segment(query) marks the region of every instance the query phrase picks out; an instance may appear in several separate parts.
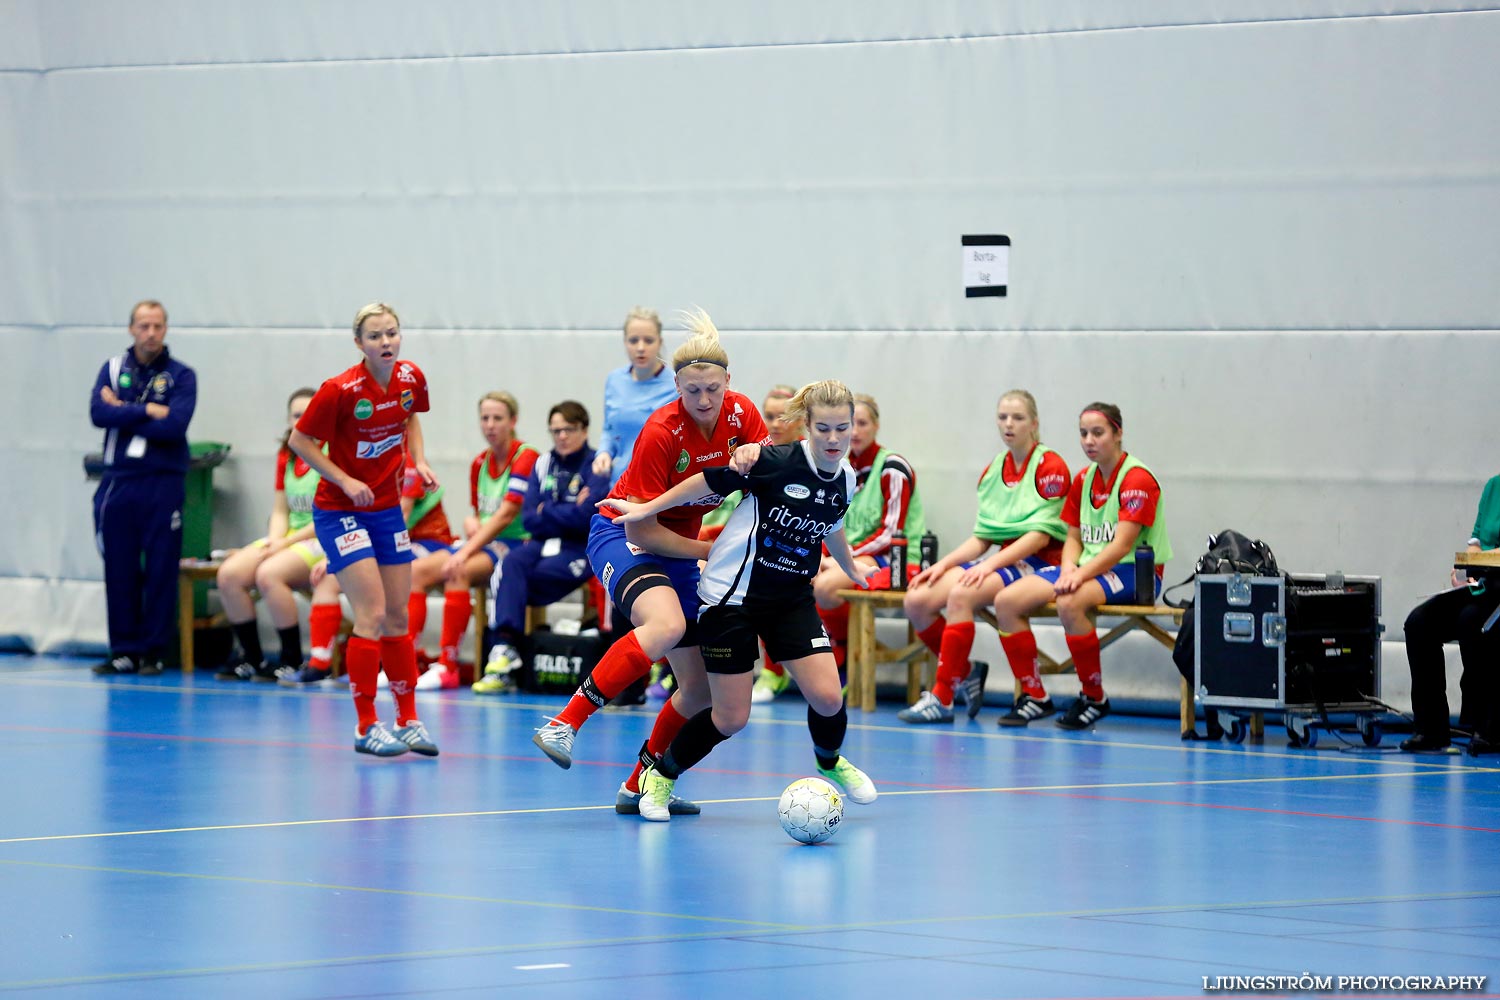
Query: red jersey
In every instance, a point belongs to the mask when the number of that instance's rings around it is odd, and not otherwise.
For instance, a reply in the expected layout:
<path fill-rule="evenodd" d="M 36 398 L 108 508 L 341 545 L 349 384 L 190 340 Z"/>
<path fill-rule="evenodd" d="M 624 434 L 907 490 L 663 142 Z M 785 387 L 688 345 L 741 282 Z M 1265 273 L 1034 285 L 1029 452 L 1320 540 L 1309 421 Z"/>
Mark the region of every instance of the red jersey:
<path fill-rule="evenodd" d="M 770 446 L 770 436 L 760 412 L 749 398 L 732 390 L 726 391 L 722 408 L 711 438 L 706 438 L 678 400 L 659 408 L 649 417 L 637 439 L 629 465 L 609 496 L 651 500 L 706 468 L 726 465 L 738 445 L 752 443 Z M 657 514 L 657 522 L 685 538 L 697 539 L 703 515 L 720 504 L 722 497 L 708 496 L 700 503 L 674 507 Z M 618 514 L 606 508 L 600 512 L 611 519 Z"/>
<path fill-rule="evenodd" d="M 322 384 L 299 421 L 296 429 L 313 438 L 327 442 L 329 459 L 341 470 L 365 483 L 374 492 L 372 511 L 399 505 L 400 477 L 403 463 L 405 426 L 409 415 L 429 410 L 428 387 L 423 373 L 409 361 L 396 362 L 389 385 L 382 391 L 362 362 Z M 315 498 L 316 507 L 327 510 L 353 510 L 357 508 L 343 490 L 325 478 L 319 484 Z"/>
<path fill-rule="evenodd" d="M 436 496 L 430 495 L 408 454 L 404 452 L 401 498 L 414 500 L 413 512 L 422 511 L 421 516 L 409 528 L 409 537 L 411 541 L 434 542 L 446 546 L 456 541 L 442 505 L 443 487 L 439 486 L 434 492 Z"/>
<path fill-rule="evenodd" d="M 299 478 L 307 474 L 310 467 L 300 456 L 296 456 L 288 447 L 279 450 L 276 459 L 274 482 L 275 491 L 284 492 L 285 484 L 286 462 L 289 457 L 294 457 L 294 465 L 293 474 Z"/>
<path fill-rule="evenodd" d="M 1154 523 L 1160 494 L 1160 485 L 1148 470 L 1137 467 L 1130 470 L 1121 484 L 1120 495 L 1120 520 L 1148 526 Z M 1080 514 L 1086 468 L 1076 475 L 1066 500 L 1061 516 L 1064 523 L 1074 528 L 1080 527 Z M 1115 474 L 1108 481 L 1097 475 L 1089 486 L 1090 501 L 1095 509 L 1103 508 L 1114 485 L 1114 476 L 1118 476 L 1120 466 L 1116 466 Z M 1126 457 L 1122 452 L 1121 465 Z"/>

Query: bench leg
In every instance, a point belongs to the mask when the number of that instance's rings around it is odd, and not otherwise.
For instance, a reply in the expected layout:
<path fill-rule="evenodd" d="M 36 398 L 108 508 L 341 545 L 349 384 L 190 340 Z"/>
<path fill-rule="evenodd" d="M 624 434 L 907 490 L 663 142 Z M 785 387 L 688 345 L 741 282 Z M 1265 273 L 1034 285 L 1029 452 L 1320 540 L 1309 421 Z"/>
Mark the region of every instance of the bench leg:
<path fill-rule="evenodd" d="M 1180 732 L 1185 734 L 1195 730 L 1195 708 L 1192 688 L 1185 677 L 1180 677 Z"/>
<path fill-rule="evenodd" d="M 178 586 L 179 606 L 178 610 L 180 667 L 184 674 L 192 673 L 195 667 L 194 650 L 194 582 L 186 576 L 179 575 Z"/>
<path fill-rule="evenodd" d="M 476 681 L 483 673 L 485 662 L 484 642 L 488 624 L 487 611 L 488 587 L 471 588 L 472 622 L 475 634 L 474 660 Z"/>
<path fill-rule="evenodd" d="M 907 705 L 913 704 L 920 696 L 923 685 L 924 668 L 927 661 L 927 652 L 924 645 L 922 653 L 909 659 L 907 663 Z M 909 648 L 918 642 L 915 628 L 908 621 L 908 634 L 907 643 Z"/>
<path fill-rule="evenodd" d="M 849 641 L 846 663 L 849 682 L 849 703 L 863 711 L 873 711 L 875 707 L 875 621 L 873 608 L 860 602 L 850 602 Z"/>

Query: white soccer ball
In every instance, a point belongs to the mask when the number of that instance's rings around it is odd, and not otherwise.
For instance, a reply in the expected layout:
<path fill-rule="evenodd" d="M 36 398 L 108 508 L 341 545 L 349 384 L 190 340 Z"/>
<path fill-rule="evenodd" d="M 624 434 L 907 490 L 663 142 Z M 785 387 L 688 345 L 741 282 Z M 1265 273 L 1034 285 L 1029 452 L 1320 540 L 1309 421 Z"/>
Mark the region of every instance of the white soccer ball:
<path fill-rule="evenodd" d="M 782 827 L 789 836 L 804 844 L 817 844 L 829 839 L 837 832 L 843 816 L 843 797 L 835 787 L 821 778 L 808 777 L 797 780 L 787 787 L 780 797 L 778 809 Z"/>

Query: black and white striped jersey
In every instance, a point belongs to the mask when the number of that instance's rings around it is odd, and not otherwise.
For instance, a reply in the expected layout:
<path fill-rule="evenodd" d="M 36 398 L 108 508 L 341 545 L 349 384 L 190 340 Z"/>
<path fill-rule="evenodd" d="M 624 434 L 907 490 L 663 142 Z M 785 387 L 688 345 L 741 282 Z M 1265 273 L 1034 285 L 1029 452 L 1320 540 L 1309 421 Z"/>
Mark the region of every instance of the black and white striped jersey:
<path fill-rule="evenodd" d="M 700 579 L 699 596 L 704 605 L 734 605 L 784 600 L 789 590 L 807 586 L 820 567 L 824 538 L 841 527 L 855 488 L 855 473 L 846 459 L 835 472 L 825 475 L 817 470 L 807 441 L 790 444 L 764 448 L 755 466 L 744 477 L 726 467 L 702 470 L 709 487 L 720 495 L 743 489 L 745 495 L 713 545 Z"/>

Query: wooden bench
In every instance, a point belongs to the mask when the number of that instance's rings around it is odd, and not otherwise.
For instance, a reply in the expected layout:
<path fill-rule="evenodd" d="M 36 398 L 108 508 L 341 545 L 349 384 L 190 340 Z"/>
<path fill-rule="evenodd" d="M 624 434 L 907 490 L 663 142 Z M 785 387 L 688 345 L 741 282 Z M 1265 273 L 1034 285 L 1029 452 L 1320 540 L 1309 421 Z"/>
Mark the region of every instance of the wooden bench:
<path fill-rule="evenodd" d="M 225 623 L 227 619 L 220 615 L 199 618 L 195 616 L 195 592 L 197 583 L 205 581 L 215 582 L 222 560 L 180 559 L 179 566 L 178 595 L 179 601 L 178 615 L 180 667 L 183 673 L 192 673 L 195 669 L 194 646 L 194 630 L 200 627 L 206 628 Z"/>
<path fill-rule="evenodd" d="M 837 593 L 848 602 L 850 610 L 847 667 L 850 705 L 869 712 L 875 708 L 875 666 L 877 662 L 899 662 L 908 665 L 908 704 L 917 700 L 923 683 L 923 666 L 933 658 L 908 622 L 908 645 L 898 649 L 881 644 L 875 637 L 875 612 L 882 608 L 902 608 L 905 591 L 845 589 Z M 1104 605 L 1098 608 L 1099 617 L 1124 619 L 1099 637 L 1101 650 L 1114 643 L 1131 631 L 1140 629 L 1169 650 L 1175 645 L 1175 637 L 1152 619 L 1170 619 L 1174 625 L 1180 625 L 1184 611 L 1165 605 L 1126 605 Z M 1193 728 L 1195 715 L 1192 690 L 1186 679 L 1180 678 L 1180 719 L 1184 733 Z M 1073 670 L 1072 658 L 1059 662 L 1039 650 L 1039 672 L 1043 674 L 1067 673 Z M 1056 604 L 1049 604 L 1031 613 L 1031 617 L 1057 617 Z M 992 608 L 976 610 L 977 619 L 996 625 Z"/>

